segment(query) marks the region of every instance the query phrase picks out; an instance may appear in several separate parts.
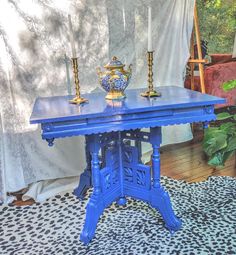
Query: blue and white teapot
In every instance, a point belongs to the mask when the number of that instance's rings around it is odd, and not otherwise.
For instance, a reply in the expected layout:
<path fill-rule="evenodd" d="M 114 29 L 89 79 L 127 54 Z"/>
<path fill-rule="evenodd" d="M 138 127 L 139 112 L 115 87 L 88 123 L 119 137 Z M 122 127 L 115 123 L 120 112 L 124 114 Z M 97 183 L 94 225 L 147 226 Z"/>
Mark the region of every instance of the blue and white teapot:
<path fill-rule="evenodd" d="M 125 65 L 123 64 L 114 56 L 110 62 L 106 65 L 104 67 L 106 70 L 102 73 L 101 68 L 97 68 L 97 75 L 98 73 L 100 83 L 103 89 L 107 92 L 106 99 L 115 100 L 117 100 L 125 98 L 124 90 L 125 90 L 129 83 L 132 73 L 131 65 L 129 65 L 128 71 L 124 70 Z"/>

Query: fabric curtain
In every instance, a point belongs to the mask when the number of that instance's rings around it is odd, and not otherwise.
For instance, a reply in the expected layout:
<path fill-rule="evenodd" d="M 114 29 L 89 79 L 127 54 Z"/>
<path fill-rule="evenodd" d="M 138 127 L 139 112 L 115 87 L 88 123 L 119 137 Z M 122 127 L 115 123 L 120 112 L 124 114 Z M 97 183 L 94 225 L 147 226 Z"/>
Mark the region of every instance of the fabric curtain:
<path fill-rule="evenodd" d="M 1 200 L 6 199 L 6 192 L 16 191 L 25 187 L 29 184 L 44 180 L 78 176 L 85 167 L 84 154 L 84 142 L 82 137 L 77 137 L 55 140 L 55 147 L 49 148 L 46 142 L 41 139 L 39 126 L 29 124 L 29 119 L 35 99 L 40 96 L 66 95 L 74 90 L 71 68 L 67 56 L 71 56 L 69 40 L 67 16 L 71 13 L 79 61 L 79 74 L 82 93 L 89 92 L 99 87 L 95 69 L 107 63 L 114 54 L 123 62 L 133 64 L 133 73 L 130 88 L 147 87 L 147 65 L 146 61 L 147 41 L 147 7 L 152 5 L 153 21 L 154 70 L 155 85 L 162 86 L 170 85 L 183 86 L 185 67 L 189 54 L 189 47 L 193 21 L 193 14 L 194 0 L 142 0 L 130 1 L 100 0 L 98 5 L 98 0 L 63 0 L 59 1 L 47 0 L 30 1 L 16 0 L 1 0 L 0 5 L 0 149 L 1 154 L 0 163 L 0 171 L 1 175 L 0 186 Z M 192 136 L 189 125 L 163 128 L 164 143 L 174 143 L 189 140 Z"/>

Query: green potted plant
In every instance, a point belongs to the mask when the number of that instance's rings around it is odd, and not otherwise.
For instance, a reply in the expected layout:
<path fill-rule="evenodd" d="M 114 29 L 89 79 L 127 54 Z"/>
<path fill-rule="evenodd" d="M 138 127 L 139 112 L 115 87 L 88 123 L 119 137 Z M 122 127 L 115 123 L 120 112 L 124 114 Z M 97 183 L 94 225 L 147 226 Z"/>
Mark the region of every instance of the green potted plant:
<path fill-rule="evenodd" d="M 204 151 L 208 157 L 208 164 L 216 167 L 220 166 L 224 166 L 227 159 L 235 153 L 236 149 L 236 114 L 231 114 L 228 112 L 224 112 L 217 114 L 217 120 L 222 122 L 223 121 L 225 122 L 215 127 L 211 126 L 204 131 L 203 148 Z M 224 91 L 230 91 L 236 89 L 236 80 L 232 80 L 223 84 L 222 87 Z M 227 122 L 224 121 L 227 120 Z"/>

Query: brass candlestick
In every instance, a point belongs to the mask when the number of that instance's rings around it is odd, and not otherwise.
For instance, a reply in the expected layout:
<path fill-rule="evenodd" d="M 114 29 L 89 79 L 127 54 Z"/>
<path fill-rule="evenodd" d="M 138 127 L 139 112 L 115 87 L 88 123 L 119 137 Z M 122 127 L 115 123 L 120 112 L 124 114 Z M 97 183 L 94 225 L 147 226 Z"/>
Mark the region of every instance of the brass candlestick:
<path fill-rule="evenodd" d="M 146 97 L 160 97 L 161 95 L 161 93 L 154 90 L 153 83 L 153 53 L 155 52 L 151 51 L 149 51 L 147 52 L 148 68 L 148 91 L 147 91 L 143 93 L 141 93 L 141 96 Z"/>
<path fill-rule="evenodd" d="M 72 100 L 68 101 L 73 104 L 81 104 L 87 102 L 88 102 L 88 100 L 84 98 L 81 97 L 80 93 L 80 89 L 78 73 L 78 58 L 72 58 L 72 63 L 74 76 L 75 90 L 76 94 L 75 96 Z"/>

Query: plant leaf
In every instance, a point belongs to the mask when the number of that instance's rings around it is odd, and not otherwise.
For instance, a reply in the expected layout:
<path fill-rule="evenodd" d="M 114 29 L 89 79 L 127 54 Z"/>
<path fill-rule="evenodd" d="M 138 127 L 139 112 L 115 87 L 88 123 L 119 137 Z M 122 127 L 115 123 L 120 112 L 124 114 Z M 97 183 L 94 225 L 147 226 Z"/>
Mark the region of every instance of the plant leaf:
<path fill-rule="evenodd" d="M 232 117 L 232 115 L 226 112 L 223 112 L 216 115 L 217 116 L 217 120 L 223 120 L 228 119 Z"/>
<path fill-rule="evenodd" d="M 213 136 L 217 134 L 217 132 L 221 131 L 220 130 L 220 127 L 210 127 L 204 130 L 204 139 L 208 139 L 208 138 Z"/>
<path fill-rule="evenodd" d="M 227 147 L 225 148 L 225 152 L 233 151 L 236 150 L 236 136 L 235 136 L 233 137 L 232 137 L 229 139 Z"/>
<path fill-rule="evenodd" d="M 221 130 L 211 130 L 207 132 L 206 132 L 204 136 L 203 143 L 203 149 L 207 155 L 211 157 L 212 155 L 218 151 L 227 147 L 227 134 L 225 134 L 225 132 Z"/>
<path fill-rule="evenodd" d="M 233 117 L 234 120 L 236 120 L 236 114 L 234 114 Z"/>
<path fill-rule="evenodd" d="M 231 80 L 229 81 L 228 81 L 224 83 L 223 83 L 222 87 L 225 92 L 229 91 L 236 88 L 236 80 Z"/>
<path fill-rule="evenodd" d="M 223 124 L 218 128 L 221 128 L 219 129 L 223 131 L 228 135 L 233 135 L 236 131 L 236 125 L 232 122 L 228 122 Z"/>
<path fill-rule="evenodd" d="M 226 160 L 232 156 L 233 154 L 234 156 L 234 151 L 227 151 L 229 152 L 225 152 L 223 155 L 223 161 L 222 159 L 223 166 L 225 164 Z"/>
<path fill-rule="evenodd" d="M 223 157 L 222 153 L 216 153 L 208 162 L 209 165 L 214 166 L 224 166 L 223 161 Z"/>

